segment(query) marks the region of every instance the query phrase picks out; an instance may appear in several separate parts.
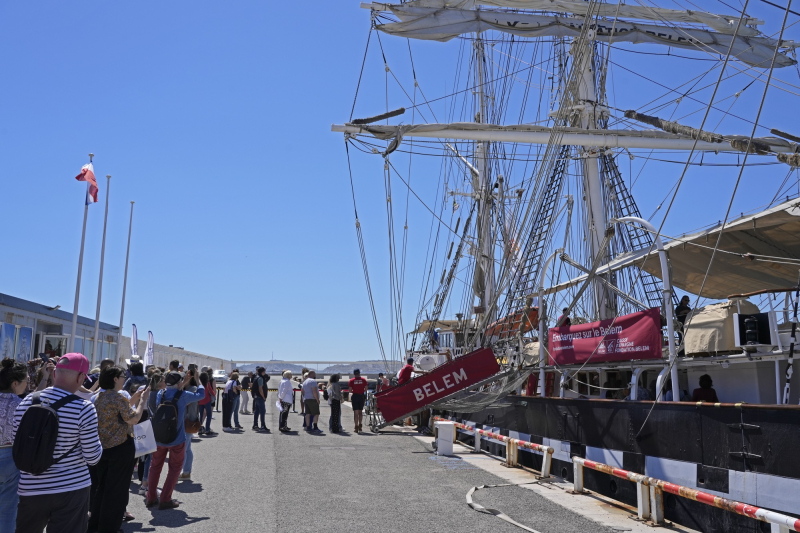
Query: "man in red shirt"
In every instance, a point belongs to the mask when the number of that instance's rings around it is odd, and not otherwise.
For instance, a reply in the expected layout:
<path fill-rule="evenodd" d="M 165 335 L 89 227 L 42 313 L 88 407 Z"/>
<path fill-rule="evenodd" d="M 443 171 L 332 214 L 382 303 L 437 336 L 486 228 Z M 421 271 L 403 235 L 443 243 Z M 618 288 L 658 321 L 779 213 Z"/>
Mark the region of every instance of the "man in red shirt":
<path fill-rule="evenodd" d="M 354 417 L 355 432 L 360 433 L 362 428 L 363 416 L 363 410 L 365 399 L 365 395 L 368 387 L 368 383 L 366 378 L 361 377 L 359 368 L 353 371 L 354 377 L 349 380 L 349 386 L 351 401 Z"/>
<path fill-rule="evenodd" d="M 414 358 L 407 358 L 407 364 L 400 371 L 398 375 L 398 386 L 403 384 L 411 379 L 413 373 L 423 374 L 427 374 L 428 372 L 417 369 L 414 369 L 413 362 L 414 364 Z"/>

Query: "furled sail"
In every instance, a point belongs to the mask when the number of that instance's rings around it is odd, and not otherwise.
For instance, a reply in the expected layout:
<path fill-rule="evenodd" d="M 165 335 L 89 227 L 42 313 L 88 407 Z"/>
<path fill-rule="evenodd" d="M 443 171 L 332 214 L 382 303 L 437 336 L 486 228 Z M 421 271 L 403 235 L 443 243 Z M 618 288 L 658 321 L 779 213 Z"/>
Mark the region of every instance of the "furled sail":
<path fill-rule="evenodd" d="M 549 37 L 577 37 L 581 32 L 584 22 L 582 18 L 526 14 L 512 12 L 426 7 L 411 4 L 373 4 L 373 6 L 391 11 L 401 22 L 378 24 L 376 28 L 388 34 L 412 39 L 447 41 L 464 34 L 493 30 L 528 38 Z M 679 48 L 696 49 L 715 54 L 726 54 L 733 38 L 730 34 L 694 29 L 617 21 L 598 21 L 594 28 L 596 32 L 595 39 L 606 42 L 655 43 Z M 754 67 L 769 68 L 777 41 L 765 37 L 737 36 L 731 53 L 745 63 Z M 793 65 L 797 62 L 784 54 L 777 54 L 775 67 L 784 67 Z M 790 41 L 783 41 L 780 46 L 794 48 L 795 44 Z"/>
<path fill-rule="evenodd" d="M 677 22 L 691 24 L 702 24 L 722 33 L 734 33 L 740 15 L 717 14 L 693 10 L 677 10 L 638 5 L 602 3 L 591 7 L 594 15 L 616 19 L 630 19 Z M 423 7 L 442 8 L 472 9 L 476 4 L 480 5 L 537 11 L 560 12 L 586 16 L 591 4 L 582 0 L 416 0 L 405 4 Z M 745 16 L 738 31 L 739 36 L 757 36 L 759 31 L 749 26 L 764 24 L 763 20 Z"/>
<path fill-rule="evenodd" d="M 384 140 L 393 139 L 385 153 L 390 153 L 398 147 L 403 138 L 441 138 L 467 140 L 482 140 L 492 142 L 511 142 L 541 144 L 552 142 L 562 145 L 617 148 L 712 151 L 716 152 L 727 149 L 740 150 L 741 145 L 747 145 L 748 136 L 736 135 L 725 135 L 721 138 L 729 143 L 729 148 L 718 142 L 696 141 L 687 135 L 678 135 L 652 130 L 590 130 L 568 127 L 553 128 L 529 124 L 511 125 L 500 125 L 473 123 L 455 123 L 443 124 L 434 123 L 411 125 L 332 125 L 332 131 L 353 134 L 369 134 Z M 793 154 L 798 153 L 798 144 L 778 137 L 757 137 L 754 142 L 771 152 Z M 554 132 L 558 133 L 558 139 L 552 138 Z"/>

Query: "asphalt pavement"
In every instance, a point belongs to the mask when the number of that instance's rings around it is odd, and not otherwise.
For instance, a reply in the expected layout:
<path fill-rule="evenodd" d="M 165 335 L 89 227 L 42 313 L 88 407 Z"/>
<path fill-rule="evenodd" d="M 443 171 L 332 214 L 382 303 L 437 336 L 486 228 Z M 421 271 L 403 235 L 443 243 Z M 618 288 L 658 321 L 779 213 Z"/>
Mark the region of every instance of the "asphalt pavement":
<path fill-rule="evenodd" d="M 273 394 L 267 402 L 270 433 L 253 432 L 251 415 L 239 415 L 245 430 L 234 434 L 221 432 L 221 413 L 216 413 L 211 426 L 219 435 L 193 439 L 194 463 L 191 480 L 180 480 L 173 495 L 181 504 L 177 510 L 146 509 L 136 482 L 131 483 L 131 497 L 128 510 L 136 519 L 123 525 L 124 532 L 173 531 L 207 533 L 225 531 L 321 532 L 326 533 L 359 531 L 400 532 L 476 532 L 517 533 L 524 531 L 491 515 L 474 511 L 466 505 L 465 495 L 473 486 L 505 483 L 502 479 L 458 458 L 434 456 L 429 444 L 413 437 L 418 434 L 399 428 L 387 428 L 378 433 L 355 434 L 349 404 L 341 410 L 345 433 L 333 434 L 327 431 L 329 408 L 323 404 L 320 427 L 325 432 L 318 436 L 303 432 L 300 414 L 290 413 L 291 434 L 277 432 L 278 418 Z M 476 503 L 503 511 L 517 521 L 544 533 L 577 532 L 608 533 L 612 531 L 520 487 L 484 489 L 474 495 Z"/>

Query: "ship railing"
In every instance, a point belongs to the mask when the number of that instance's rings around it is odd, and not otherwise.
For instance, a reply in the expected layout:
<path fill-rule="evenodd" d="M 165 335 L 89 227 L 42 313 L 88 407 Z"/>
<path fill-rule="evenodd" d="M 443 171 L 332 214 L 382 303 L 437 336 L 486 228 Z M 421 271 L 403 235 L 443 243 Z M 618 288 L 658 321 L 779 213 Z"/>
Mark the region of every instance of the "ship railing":
<path fill-rule="evenodd" d="M 664 514 L 663 493 L 665 492 L 771 524 L 773 533 L 787 533 L 791 531 L 800 532 L 800 519 L 740 502 L 734 501 L 697 490 L 607 465 L 576 456 L 572 458 L 574 469 L 574 493 L 585 493 L 584 486 L 583 467 L 588 468 L 636 483 L 638 519 L 649 520 L 656 525 L 663 525 L 665 521 Z"/>
<path fill-rule="evenodd" d="M 503 435 L 461 423 L 455 422 L 449 419 L 435 416 L 433 421 L 452 422 L 456 429 L 468 434 L 474 436 L 474 453 L 482 453 L 481 444 L 483 438 L 495 441 L 506 446 L 506 458 L 505 465 L 511 467 L 519 466 L 519 448 L 543 454 L 541 473 L 541 478 L 549 478 L 550 474 L 554 449 L 551 447 Z M 454 435 L 454 442 L 457 435 L 457 432 Z"/>

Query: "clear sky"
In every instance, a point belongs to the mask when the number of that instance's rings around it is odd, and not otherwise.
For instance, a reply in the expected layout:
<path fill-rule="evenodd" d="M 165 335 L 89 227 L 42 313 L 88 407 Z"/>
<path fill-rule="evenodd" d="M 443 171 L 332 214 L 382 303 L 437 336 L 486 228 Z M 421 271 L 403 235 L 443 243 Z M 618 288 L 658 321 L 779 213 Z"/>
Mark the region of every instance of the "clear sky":
<path fill-rule="evenodd" d="M 0 263 L 0 292 L 72 311 L 85 187 L 73 179 L 92 151 L 101 191 L 100 203 L 90 207 L 80 314 L 94 318 L 107 173 L 112 175 L 101 320 L 118 324 L 130 201 L 136 200 L 124 332 L 129 336 L 131 323 L 153 331 L 157 342 L 236 360 L 280 358 L 330 360 L 379 359 L 355 235 L 352 202 L 341 135 L 330 133 L 330 125 L 348 119 L 369 28 L 369 15 L 355 0 L 305 2 L 103 2 L 5 1 L 0 6 L 0 153 L 3 190 L 0 217 L 5 232 Z M 381 162 L 354 155 L 357 195 L 380 317 L 388 329 L 385 198 Z M 439 73 L 454 70 L 458 42 L 413 44 L 416 73 L 429 99 L 445 94 L 452 79 Z M 406 331 L 415 314 L 431 215 L 411 197 Z M 356 115 L 372 115 L 386 110 L 382 57 L 372 44 Z M 686 200 L 695 210 L 672 229 L 688 230 L 701 225 L 702 197 L 714 193 L 728 199 L 732 177 L 712 174 Z M 780 93 L 765 110 L 768 124 L 796 132 L 796 96 Z M 637 56 L 629 61 L 665 81 L 685 75 L 677 60 Z M 389 62 L 409 84 L 406 43 L 383 36 Z M 657 183 L 644 186 L 646 208 L 652 210 L 669 187 Z M 757 2 L 752 12 L 771 21 L 770 31 L 778 29 L 781 12 Z M 759 184 L 750 181 L 740 206 L 758 205 Z M 416 174 L 422 198 L 433 198 L 436 189 Z M 782 69 L 780 77 L 800 86 L 796 68 Z M 783 169 L 768 178 L 771 194 L 786 175 Z M 394 86 L 388 107 L 408 104 Z M 745 96 L 760 97 L 763 85 L 756 83 Z M 617 91 L 633 91 L 620 79 Z M 737 133 L 749 134 L 749 130 L 731 123 Z M 800 38 L 797 25 L 786 36 Z"/>

